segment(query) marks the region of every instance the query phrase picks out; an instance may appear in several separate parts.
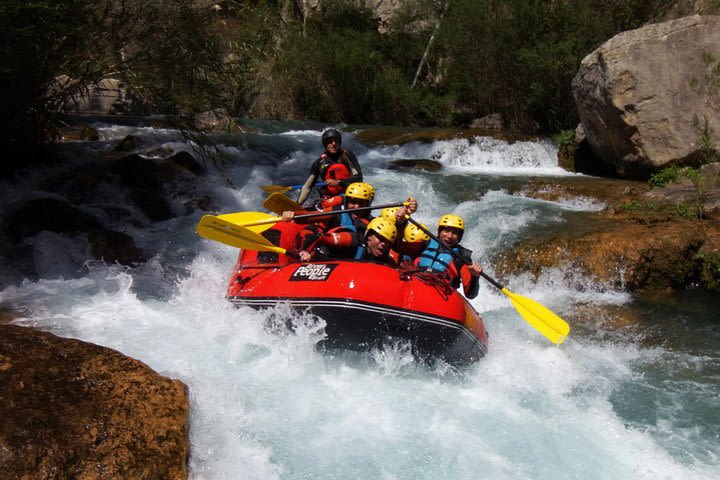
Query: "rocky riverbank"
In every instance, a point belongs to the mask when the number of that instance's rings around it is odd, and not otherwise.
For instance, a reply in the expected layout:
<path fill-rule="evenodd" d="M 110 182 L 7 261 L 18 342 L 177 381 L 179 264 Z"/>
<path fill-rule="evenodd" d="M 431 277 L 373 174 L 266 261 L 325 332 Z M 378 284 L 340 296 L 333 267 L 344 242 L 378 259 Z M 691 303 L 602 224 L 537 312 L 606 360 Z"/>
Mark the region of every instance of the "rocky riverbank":
<path fill-rule="evenodd" d="M 3 324 L 0 328 L 0 436 L 0 470 L 3 478 L 26 479 L 70 478 L 95 479 L 112 478 L 135 479 L 185 479 L 188 474 L 189 443 L 188 432 L 189 404 L 187 387 L 181 382 L 162 377 L 140 361 L 129 358 L 111 349 L 72 339 L 66 339 L 29 328 Z"/>
<path fill-rule="evenodd" d="M 707 176 L 716 179 L 701 192 L 695 187 L 684 182 L 679 182 L 660 189 L 652 189 L 645 182 L 629 182 L 614 180 L 585 182 L 572 179 L 565 182 L 538 182 L 524 187 L 515 193 L 550 200 L 580 196 L 593 198 L 608 205 L 600 212 L 586 214 L 574 224 L 548 238 L 534 238 L 526 241 L 492 260 L 500 276 L 528 271 L 537 276 L 547 267 L 564 268 L 569 276 L 578 271 L 613 289 L 649 292 L 680 290 L 692 287 L 701 287 L 713 292 L 720 292 L 720 186 L 717 181 L 718 163 L 707 169 Z"/>

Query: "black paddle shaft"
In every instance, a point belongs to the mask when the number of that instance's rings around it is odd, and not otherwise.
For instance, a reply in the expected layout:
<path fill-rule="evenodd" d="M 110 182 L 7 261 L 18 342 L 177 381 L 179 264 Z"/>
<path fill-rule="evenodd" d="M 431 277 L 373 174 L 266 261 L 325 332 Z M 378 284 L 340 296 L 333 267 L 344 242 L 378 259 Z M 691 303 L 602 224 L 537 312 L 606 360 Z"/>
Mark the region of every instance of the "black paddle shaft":
<path fill-rule="evenodd" d="M 418 222 L 413 219 L 408 215 L 406 215 L 407 220 L 412 223 L 434 240 L 454 257 L 459 260 L 466 264 L 471 263 L 471 260 L 464 257 L 447 245 L 441 240 Z M 480 272 L 480 275 L 498 289 L 503 290 L 504 286 L 483 272 Z"/>
<path fill-rule="evenodd" d="M 377 209 L 389 208 L 394 207 L 401 207 L 405 205 L 405 203 L 396 203 L 394 204 L 389 204 L 373 206 L 353 208 L 354 209 L 345 209 L 333 211 L 312 213 L 299 215 L 294 217 L 294 219 L 312 218 L 313 217 L 332 215 L 337 214 L 357 212 L 370 210 Z"/>

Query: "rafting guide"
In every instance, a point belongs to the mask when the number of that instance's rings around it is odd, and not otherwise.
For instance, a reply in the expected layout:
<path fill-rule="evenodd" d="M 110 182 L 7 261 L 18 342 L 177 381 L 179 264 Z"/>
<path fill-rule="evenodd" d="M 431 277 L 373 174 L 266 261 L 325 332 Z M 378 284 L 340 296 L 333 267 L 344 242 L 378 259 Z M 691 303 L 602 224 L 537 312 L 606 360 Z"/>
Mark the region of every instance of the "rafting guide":
<path fill-rule="evenodd" d="M 324 131 L 321 138 L 325 151 L 320 157 L 313 162 L 310 168 L 308 177 L 299 194 L 298 203 L 303 204 L 307 199 L 316 183 L 323 182 L 323 186 L 319 189 L 320 201 L 330 197 L 344 193 L 349 185 L 356 182 L 362 182 L 363 176 L 357 157 L 353 152 L 341 148 L 342 136 L 338 130 L 331 128 Z"/>

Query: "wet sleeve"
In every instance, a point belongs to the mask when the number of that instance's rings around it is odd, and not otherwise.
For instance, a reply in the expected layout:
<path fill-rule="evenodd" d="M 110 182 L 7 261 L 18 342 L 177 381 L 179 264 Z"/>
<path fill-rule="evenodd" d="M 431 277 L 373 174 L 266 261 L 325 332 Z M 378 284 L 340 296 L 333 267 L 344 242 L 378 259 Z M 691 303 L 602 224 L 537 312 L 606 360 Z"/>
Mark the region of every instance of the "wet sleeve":
<path fill-rule="evenodd" d="M 317 180 L 319 175 L 319 158 L 313 162 L 310 168 L 309 176 L 301 190 L 297 201 L 301 204 L 305 202 L 309 196 L 311 192 L 313 187 Z"/>
<path fill-rule="evenodd" d="M 303 250 L 310 253 L 319 242 L 322 237 L 321 232 L 313 224 L 302 230 L 298 235 L 299 238 L 300 250 Z"/>
<path fill-rule="evenodd" d="M 337 232 L 327 233 L 321 238 L 321 243 L 332 247 L 341 248 L 357 247 L 359 244 L 355 232 L 349 231 L 341 231 Z"/>
<path fill-rule="evenodd" d="M 468 269 L 467 265 L 463 265 L 460 272 L 463 287 L 466 298 L 471 299 L 475 298 L 478 294 L 479 290 L 479 277 L 472 275 Z"/>
<path fill-rule="evenodd" d="M 344 202 L 344 196 L 342 195 L 337 195 L 324 200 L 323 200 L 321 204 L 324 210 L 328 209 L 333 207 L 342 205 Z"/>
<path fill-rule="evenodd" d="M 295 218 L 293 221 L 298 224 L 326 224 L 332 220 L 332 214 L 322 215 L 305 218 Z M 294 215 L 302 215 L 312 213 L 322 213 L 315 211 L 302 210 L 300 211 L 296 211 Z M 328 208 L 323 208 L 323 212 L 332 212 L 332 207 Z"/>

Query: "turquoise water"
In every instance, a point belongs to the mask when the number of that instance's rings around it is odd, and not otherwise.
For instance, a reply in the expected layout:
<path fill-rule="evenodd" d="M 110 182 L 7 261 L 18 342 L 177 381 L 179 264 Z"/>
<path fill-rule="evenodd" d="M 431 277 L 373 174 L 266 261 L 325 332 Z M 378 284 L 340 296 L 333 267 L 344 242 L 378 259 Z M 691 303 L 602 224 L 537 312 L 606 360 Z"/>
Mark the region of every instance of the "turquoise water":
<path fill-rule="evenodd" d="M 572 324 L 571 336 L 561 347 L 553 346 L 521 319 L 506 298 L 485 282 L 473 304 L 482 315 L 490 334 L 490 354 L 473 367 L 460 371 L 441 364 L 432 368 L 415 364 L 407 344 L 389 344 L 369 354 L 322 355 L 313 348 L 323 336 L 322 318 L 293 315 L 280 306 L 269 313 L 231 307 L 223 297 L 237 250 L 195 236 L 193 227 L 203 212 L 197 211 L 152 226 L 128 228 L 138 244 L 154 254 L 148 263 L 133 270 L 75 258 L 72 241 L 44 233 L 30 241 L 42 278 L 3 284 L 1 303 L 21 307 L 19 323 L 115 348 L 188 385 L 191 397 L 191 479 L 311 479 L 644 478 L 701 479 L 720 478 L 717 448 L 720 432 L 720 320 L 714 308 L 717 299 L 692 290 L 672 297 L 642 298 L 608 288 L 566 268 L 545 271 L 537 281 L 522 275 L 509 279 L 508 287 L 551 308 Z M 540 201 L 508 193 L 513 186 L 534 178 L 574 179 L 556 166 L 554 146 L 547 142 L 504 144 L 488 139 L 471 144 L 463 140 L 381 147 L 362 145 L 348 132 L 344 144 L 357 152 L 368 180 L 376 186 L 381 204 L 413 195 L 421 205 L 416 218 L 430 225 L 444 212 L 460 213 L 469 223 L 464 242 L 493 275 L 488 259 L 523 239 L 574 224 L 603 206 L 590 198 L 559 202 Z M 197 191 L 211 196 L 221 212 L 261 210 L 263 195 L 258 185 L 302 183 L 308 165 L 318 153 L 320 125 L 259 124 L 252 135 L 225 138 L 223 149 L 233 162 L 227 173 L 233 185 L 214 172 L 198 181 Z M 175 132 L 100 124 L 102 139 L 93 148 L 106 148 L 128 133 L 141 135 L 145 143 L 192 150 Z M 432 158 L 445 168 L 431 173 L 385 169 L 391 158 Z M 281 328 L 286 318 L 296 325 L 292 332 Z M 273 334 L 264 326 L 276 324 Z"/>

